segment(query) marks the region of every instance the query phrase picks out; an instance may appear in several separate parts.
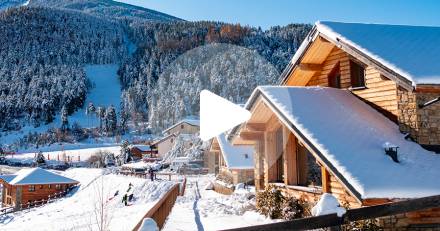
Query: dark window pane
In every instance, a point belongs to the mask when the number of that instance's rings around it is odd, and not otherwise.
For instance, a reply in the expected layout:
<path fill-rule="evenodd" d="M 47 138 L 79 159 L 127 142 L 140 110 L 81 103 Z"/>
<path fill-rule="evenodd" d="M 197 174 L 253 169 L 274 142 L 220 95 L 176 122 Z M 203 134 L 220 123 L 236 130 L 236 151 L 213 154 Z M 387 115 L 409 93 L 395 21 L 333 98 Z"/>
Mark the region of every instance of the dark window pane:
<path fill-rule="evenodd" d="M 350 67 L 351 81 L 351 85 L 353 88 L 360 87 L 364 87 L 365 85 L 365 71 L 364 67 L 355 62 L 354 62 L 350 60 Z"/>
<path fill-rule="evenodd" d="M 330 87 L 337 88 L 341 88 L 340 80 L 341 78 L 340 70 L 340 66 L 339 62 L 338 62 L 329 74 L 328 77 L 329 88 Z"/>

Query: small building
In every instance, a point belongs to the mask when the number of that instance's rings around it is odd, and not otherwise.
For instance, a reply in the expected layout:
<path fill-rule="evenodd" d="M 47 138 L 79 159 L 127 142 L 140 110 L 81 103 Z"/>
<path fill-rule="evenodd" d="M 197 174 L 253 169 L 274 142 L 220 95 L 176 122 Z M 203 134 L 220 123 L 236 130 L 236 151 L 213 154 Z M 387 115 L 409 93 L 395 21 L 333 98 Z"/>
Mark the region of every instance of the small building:
<path fill-rule="evenodd" d="M 2 185 L 2 207 L 15 207 L 15 209 L 20 209 L 21 205 L 25 206 L 29 203 L 32 203 L 36 201 L 46 200 L 52 197 L 60 195 L 79 183 L 78 181 L 62 176 L 40 168 L 30 168 L 26 169 L 20 169 L 16 174 L 2 175 L 0 177 L 0 182 Z"/>
<path fill-rule="evenodd" d="M 213 139 L 210 150 L 211 155 L 218 158 L 218 175 L 228 179 L 224 179 L 235 185 L 239 183 L 249 183 L 253 184 L 254 176 L 254 157 L 253 159 L 254 150 L 253 146 L 249 145 L 238 145 L 234 146 L 229 143 L 226 138 L 224 134 L 223 134 Z"/>
<path fill-rule="evenodd" d="M 196 117 L 188 117 L 176 123 L 163 131 L 164 136 L 165 135 L 176 134 L 176 135 L 181 134 L 195 134 L 199 132 L 200 122 L 198 118 Z"/>
<path fill-rule="evenodd" d="M 169 151 L 171 150 L 175 142 L 176 136 L 175 134 L 170 134 L 155 141 L 150 145 L 154 146 L 157 150 L 157 152 L 158 158 L 162 158 L 163 159 L 168 152 Z"/>
<path fill-rule="evenodd" d="M 130 151 L 133 157 L 138 160 L 140 159 L 147 158 L 157 158 L 157 154 L 158 154 L 157 150 L 153 149 L 153 147 L 149 145 L 133 145 L 130 149 Z"/>

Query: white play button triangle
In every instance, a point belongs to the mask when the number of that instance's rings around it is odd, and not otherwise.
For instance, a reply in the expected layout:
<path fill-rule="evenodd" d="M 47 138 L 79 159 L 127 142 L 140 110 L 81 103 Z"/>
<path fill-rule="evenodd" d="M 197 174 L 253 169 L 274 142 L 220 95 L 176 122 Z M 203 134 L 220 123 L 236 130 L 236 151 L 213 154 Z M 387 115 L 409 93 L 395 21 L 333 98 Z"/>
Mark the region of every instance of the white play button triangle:
<path fill-rule="evenodd" d="M 200 94 L 200 138 L 205 141 L 217 136 L 242 123 L 250 119 L 251 113 L 247 110 L 207 90 L 202 90 Z"/>

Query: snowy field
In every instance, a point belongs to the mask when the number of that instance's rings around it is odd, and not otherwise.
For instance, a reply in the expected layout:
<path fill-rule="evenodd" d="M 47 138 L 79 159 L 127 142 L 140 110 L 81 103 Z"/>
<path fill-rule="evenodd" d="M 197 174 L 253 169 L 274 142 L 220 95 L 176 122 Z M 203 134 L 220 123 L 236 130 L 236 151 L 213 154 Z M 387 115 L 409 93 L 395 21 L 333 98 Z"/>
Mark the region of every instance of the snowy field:
<path fill-rule="evenodd" d="M 94 87 L 88 94 L 83 108 L 77 111 L 68 117 L 69 123 L 71 125 L 76 121 L 83 127 L 90 127 L 99 126 L 99 121 L 95 115 L 86 116 L 85 109 L 91 101 L 95 106 L 107 107 L 111 105 L 115 107 L 117 114 L 120 110 L 120 104 L 121 88 L 117 74 L 118 65 L 114 64 L 109 64 L 107 65 L 87 65 L 84 70 L 89 80 L 93 83 Z M 3 144 L 8 144 L 13 142 L 17 139 L 31 132 L 44 132 L 53 127 L 61 127 L 61 122 L 59 112 L 52 123 L 45 125 L 44 124 L 36 128 L 32 126 L 25 126 L 19 131 L 14 131 L 2 134 L 1 140 Z"/>
<path fill-rule="evenodd" d="M 108 146 L 110 147 L 89 148 L 83 149 L 79 149 L 60 151 L 44 152 L 44 156 L 49 164 L 53 163 L 58 162 L 58 157 L 61 162 L 63 155 L 64 154 L 71 159 L 71 162 L 87 161 L 90 157 L 92 155 L 98 152 L 98 151 L 109 152 L 113 153 L 115 156 L 120 154 L 120 146 Z M 12 156 L 8 155 L 7 158 L 10 161 L 15 162 L 19 162 L 25 164 L 29 164 L 34 162 L 35 152 L 26 153 L 16 154 Z"/>
<path fill-rule="evenodd" d="M 99 220 L 97 214 L 100 214 L 96 207 L 105 204 L 104 213 L 108 218 L 105 223 L 108 223 L 108 230 L 131 230 L 142 218 L 149 209 L 153 206 L 155 202 L 171 188 L 174 183 L 167 181 L 159 181 L 153 182 L 143 179 L 111 174 L 103 174 L 102 169 L 93 169 L 75 168 L 61 173 L 63 175 L 82 182 L 77 191 L 68 196 L 50 204 L 41 207 L 2 216 L 0 220 L 0 230 L 29 230 L 31 226 L 33 230 L 97 230 L 97 224 Z M 134 195 L 134 201 L 128 206 L 124 206 L 121 202 L 125 192 L 127 191 L 129 183 L 133 184 L 131 191 Z M 116 191 L 119 191 L 119 196 L 112 198 Z M 104 199 L 99 199 L 102 194 Z"/>
<path fill-rule="evenodd" d="M 187 178 L 187 184 L 184 196 L 178 198 L 163 228 L 164 231 L 193 230 L 216 230 L 263 224 L 274 222 L 253 210 L 255 203 L 255 199 L 248 200 L 248 196 L 252 194 L 248 191 L 243 190 L 230 196 L 219 194 L 212 190 L 205 190 L 210 181 L 215 178 L 211 175 L 206 176 L 196 176 Z"/>

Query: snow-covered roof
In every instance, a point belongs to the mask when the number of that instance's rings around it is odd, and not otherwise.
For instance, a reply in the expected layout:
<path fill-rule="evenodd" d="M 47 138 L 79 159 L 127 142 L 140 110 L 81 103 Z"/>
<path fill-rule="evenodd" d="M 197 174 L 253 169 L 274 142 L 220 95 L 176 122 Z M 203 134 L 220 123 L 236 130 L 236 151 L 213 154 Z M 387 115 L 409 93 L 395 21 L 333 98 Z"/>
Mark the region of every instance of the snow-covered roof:
<path fill-rule="evenodd" d="M 150 145 L 134 145 L 131 147 L 136 148 L 137 148 L 142 151 L 151 151 L 151 149 Z"/>
<path fill-rule="evenodd" d="M 163 131 L 163 133 L 165 133 L 170 130 L 179 125 L 183 123 L 186 123 L 190 125 L 199 127 L 200 125 L 200 121 L 198 117 L 190 116 L 188 117 L 187 117 L 174 124 L 168 128 Z"/>
<path fill-rule="evenodd" d="M 165 141 L 172 137 L 176 137 L 176 135 L 174 134 L 170 134 L 168 135 L 163 137 L 159 139 L 154 141 L 153 143 L 152 141 L 152 145 L 156 145 Z"/>
<path fill-rule="evenodd" d="M 316 25 L 319 31 L 335 39 L 339 39 L 345 41 L 364 53 L 380 62 L 389 68 L 392 69 L 415 84 L 431 83 L 440 84 L 440 66 L 437 62 L 440 58 L 440 27 L 414 26 L 371 24 L 328 22 L 318 22 Z"/>
<path fill-rule="evenodd" d="M 224 134 L 222 134 L 216 138 L 219 144 L 223 158 L 224 158 L 226 165 L 229 169 L 250 169 L 254 168 L 254 160 L 253 156 L 254 150 L 252 146 L 248 145 L 237 145 L 235 146 L 231 145 Z"/>
<path fill-rule="evenodd" d="M 352 47 L 364 55 L 374 60 L 407 80 L 412 82 L 412 85 L 421 84 L 440 84 L 440 66 L 437 62 L 440 58 L 440 27 L 420 26 L 396 25 L 349 23 L 322 21 L 316 23 L 313 32 L 316 30 L 338 44 L 346 44 Z M 307 46 L 312 40 L 308 37 L 304 41 L 293 58 L 291 64 L 297 63 L 297 62 L 306 50 Z M 287 67 L 292 69 L 292 65 Z"/>
<path fill-rule="evenodd" d="M 440 156 L 424 149 L 417 143 L 406 140 L 396 124 L 357 98 L 350 91 L 332 88 L 310 87 L 258 87 L 254 92 L 248 102 L 247 106 L 248 110 L 260 95 L 285 125 L 317 153 L 331 171 L 346 184 L 357 192 L 359 198 L 410 198 L 436 195 L 440 194 L 440 167 Z M 399 146 L 398 155 L 400 163 L 393 162 L 389 156 L 385 155 L 384 146 L 387 142 Z"/>
<path fill-rule="evenodd" d="M 10 177 L 8 183 L 12 185 L 18 185 L 39 184 L 62 184 L 60 183 L 73 184 L 78 183 L 78 181 L 65 177 L 43 169 L 36 167 L 38 168 L 30 168 L 22 169 L 17 172 Z"/>

